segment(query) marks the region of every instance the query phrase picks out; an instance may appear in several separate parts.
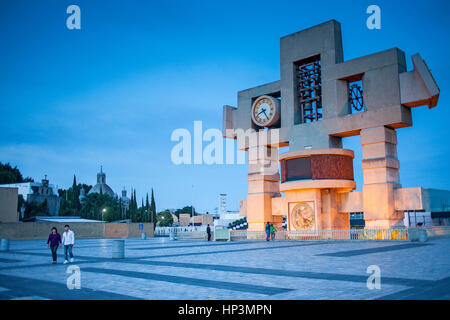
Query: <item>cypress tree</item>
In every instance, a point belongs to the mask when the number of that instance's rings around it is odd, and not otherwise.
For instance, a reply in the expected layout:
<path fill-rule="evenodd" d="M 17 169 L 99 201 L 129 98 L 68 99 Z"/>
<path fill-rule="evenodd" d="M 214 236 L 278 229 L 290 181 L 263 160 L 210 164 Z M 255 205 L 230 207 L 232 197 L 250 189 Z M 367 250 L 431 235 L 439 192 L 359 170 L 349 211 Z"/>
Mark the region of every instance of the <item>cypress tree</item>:
<path fill-rule="evenodd" d="M 74 175 L 74 176 L 71 195 L 72 197 L 71 201 L 72 203 L 72 207 L 76 213 L 80 210 L 81 206 L 79 199 L 80 191 L 80 189 L 77 184 L 75 173 Z M 77 213 L 76 215 L 78 215 Z"/>
<path fill-rule="evenodd" d="M 145 222 L 152 222 L 151 219 L 151 217 L 149 213 L 150 208 L 149 201 L 148 192 L 146 195 L 145 215 Z"/>
<path fill-rule="evenodd" d="M 131 222 L 135 222 L 135 216 L 134 199 L 134 194 L 132 189 L 131 191 L 131 197 L 129 207 L 129 213 L 130 219 L 133 221 Z"/>
<path fill-rule="evenodd" d="M 151 219 L 154 224 L 154 229 L 156 226 L 156 206 L 154 196 L 153 188 L 152 187 L 151 200 L 151 215 L 152 219 Z"/>

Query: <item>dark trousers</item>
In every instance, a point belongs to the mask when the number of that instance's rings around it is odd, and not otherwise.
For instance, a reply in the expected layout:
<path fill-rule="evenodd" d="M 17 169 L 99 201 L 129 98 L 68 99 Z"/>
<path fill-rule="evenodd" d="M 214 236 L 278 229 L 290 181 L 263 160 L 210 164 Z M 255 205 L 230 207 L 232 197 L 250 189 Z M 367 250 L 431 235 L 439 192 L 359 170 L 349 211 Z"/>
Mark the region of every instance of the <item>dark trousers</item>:
<path fill-rule="evenodd" d="M 65 260 L 68 260 L 68 253 L 71 259 L 72 257 L 73 259 L 72 246 L 70 245 L 64 245 L 64 248 Z"/>
<path fill-rule="evenodd" d="M 49 247 L 51 248 L 51 249 L 53 261 L 56 262 L 57 260 L 57 253 L 58 245 L 54 246 Z"/>
<path fill-rule="evenodd" d="M 270 237 L 270 231 L 268 230 L 266 230 L 266 241 L 269 241 Z"/>
<path fill-rule="evenodd" d="M 209 242 L 211 239 L 211 233 L 207 233 L 208 239 Z"/>

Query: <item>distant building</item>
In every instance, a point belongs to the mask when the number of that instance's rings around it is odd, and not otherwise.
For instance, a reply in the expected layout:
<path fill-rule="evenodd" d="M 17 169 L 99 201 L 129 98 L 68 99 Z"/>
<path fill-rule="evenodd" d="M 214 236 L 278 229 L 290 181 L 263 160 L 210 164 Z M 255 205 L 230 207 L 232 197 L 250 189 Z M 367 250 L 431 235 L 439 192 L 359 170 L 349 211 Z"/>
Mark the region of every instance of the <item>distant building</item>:
<path fill-rule="evenodd" d="M 78 216 L 57 216 L 59 217 L 51 216 L 35 216 L 27 219 L 27 222 L 37 222 L 41 221 L 46 222 L 67 223 L 77 223 L 81 222 L 98 223 L 104 222 L 104 221 L 88 219 L 82 218 Z"/>
<path fill-rule="evenodd" d="M 218 211 L 219 219 L 214 220 L 214 226 L 227 226 L 231 223 L 242 218 L 243 217 L 239 215 L 239 211 L 228 211 L 227 208 L 227 194 L 220 194 L 219 197 L 219 207 Z"/>
<path fill-rule="evenodd" d="M 213 223 L 213 215 L 207 214 L 200 214 L 202 215 L 197 215 L 193 217 L 192 218 L 192 222 L 194 226 L 207 225 L 212 225 Z"/>
<path fill-rule="evenodd" d="M 109 187 L 106 183 L 106 175 L 102 170 L 102 166 L 100 170 L 100 171 L 97 175 L 97 184 L 87 193 L 90 194 L 96 193 L 101 194 L 106 194 L 112 197 L 115 197 L 115 194 L 111 187 Z"/>
<path fill-rule="evenodd" d="M 25 201 L 29 203 L 34 202 L 39 204 L 47 200 L 47 204 L 49 211 L 49 215 L 54 216 L 58 215 L 60 204 L 60 199 L 58 195 L 57 190 L 55 186 L 49 183 L 46 175 L 45 178 L 40 181 L 42 182 L 26 182 L 22 183 L 8 184 L 0 185 L 1 188 L 18 188 L 18 195 L 22 195 Z"/>
<path fill-rule="evenodd" d="M 190 214 L 188 213 L 180 213 L 179 216 L 179 225 L 182 226 L 189 226 L 190 224 Z"/>

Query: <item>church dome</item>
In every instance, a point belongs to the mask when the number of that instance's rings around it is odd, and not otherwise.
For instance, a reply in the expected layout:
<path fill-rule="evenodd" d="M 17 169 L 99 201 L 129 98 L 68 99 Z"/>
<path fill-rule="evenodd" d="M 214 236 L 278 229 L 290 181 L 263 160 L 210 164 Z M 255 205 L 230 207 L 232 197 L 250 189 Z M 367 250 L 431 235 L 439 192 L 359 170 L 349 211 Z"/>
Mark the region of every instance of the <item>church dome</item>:
<path fill-rule="evenodd" d="M 91 189 L 88 193 L 89 194 L 97 193 L 100 194 L 106 194 L 112 197 L 115 197 L 115 194 L 111 187 L 109 187 L 106 183 L 106 175 L 102 170 L 102 166 L 100 171 L 97 175 L 97 184 L 93 187 Z"/>

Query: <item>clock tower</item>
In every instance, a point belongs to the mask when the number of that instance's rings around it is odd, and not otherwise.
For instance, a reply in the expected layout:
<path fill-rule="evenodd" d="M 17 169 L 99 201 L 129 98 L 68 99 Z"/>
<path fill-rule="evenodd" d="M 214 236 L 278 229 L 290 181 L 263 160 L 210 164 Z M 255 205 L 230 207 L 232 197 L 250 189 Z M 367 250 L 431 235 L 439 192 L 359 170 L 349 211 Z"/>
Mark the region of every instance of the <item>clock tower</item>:
<path fill-rule="evenodd" d="M 396 129 L 412 126 L 411 108 L 427 105 L 430 109 L 437 105 L 440 91 L 429 69 L 419 54 L 412 55 L 414 70 L 407 71 L 405 53 L 397 48 L 390 49 L 351 60 L 344 60 L 340 22 L 333 20 L 280 38 L 280 80 L 275 81 L 238 92 L 238 107 L 224 106 L 223 117 L 223 137 L 237 140 L 238 149 L 248 151 L 249 166 L 247 199 L 240 201 L 240 214 L 248 218 L 249 230 L 263 231 L 265 222 L 269 221 L 280 227 L 285 216 L 289 230 L 315 230 L 350 229 L 349 214 L 353 212 L 363 212 L 367 228 L 378 227 L 388 228 L 402 224 L 403 212 L 407 210 L 423 210 L 422 188 L 403 189 L 400 184 Z M 364 182 L 362 191 L 356 191 L 353 170 L 354 152 L 343 148 L 342 140 L 347 137 L 359 135 L 361 139 Z M 289 151 L 279 154 L 279 147 L 287 147 Z"/>

